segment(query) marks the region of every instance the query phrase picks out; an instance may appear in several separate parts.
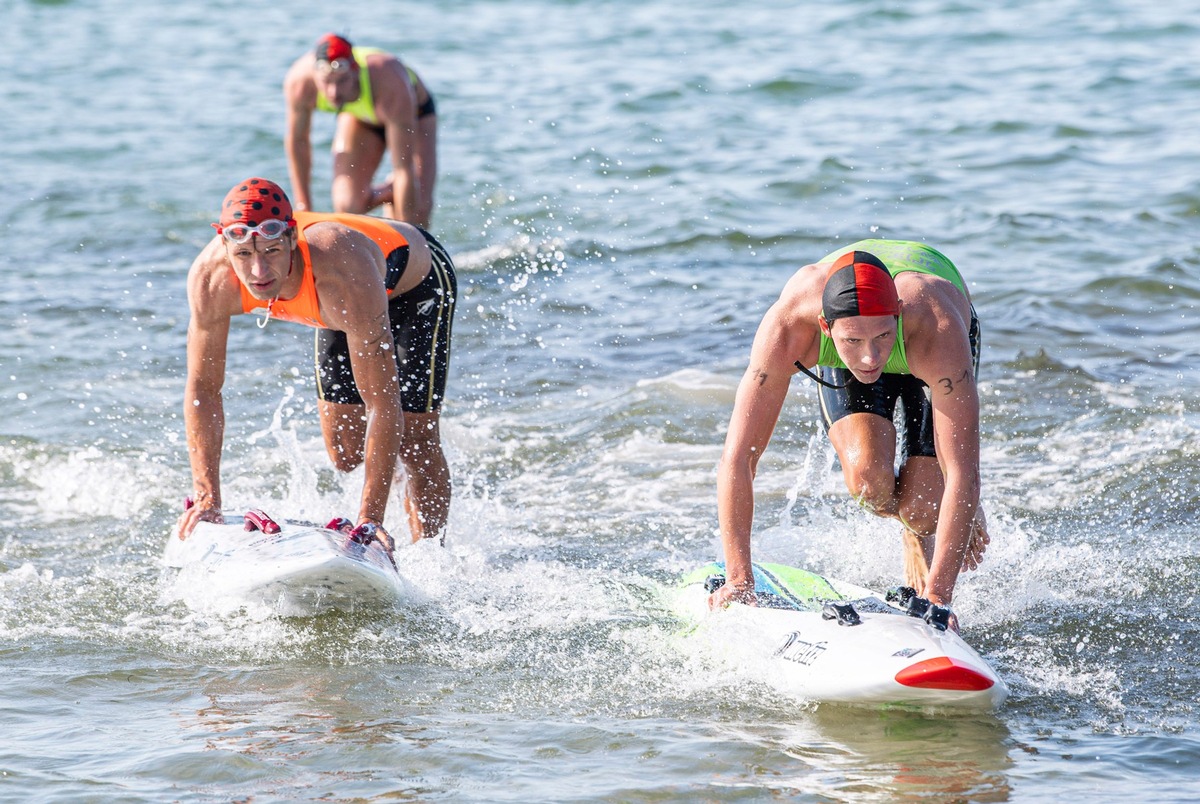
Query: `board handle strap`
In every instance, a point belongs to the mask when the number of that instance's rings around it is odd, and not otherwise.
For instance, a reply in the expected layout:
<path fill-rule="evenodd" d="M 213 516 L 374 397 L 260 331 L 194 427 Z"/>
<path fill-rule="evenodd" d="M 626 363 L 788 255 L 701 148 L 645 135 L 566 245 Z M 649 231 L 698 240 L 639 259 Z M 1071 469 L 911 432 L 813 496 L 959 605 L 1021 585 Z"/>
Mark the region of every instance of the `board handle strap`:
<path fill-rule="evenodd" d="M 279 533 L 281 529 L 280 525 L 264 512 L 260 509 L 252 509 L 247 511 L 244 517 L 246 531 L 260 531 L 266 534 L 272 534 Z"/>

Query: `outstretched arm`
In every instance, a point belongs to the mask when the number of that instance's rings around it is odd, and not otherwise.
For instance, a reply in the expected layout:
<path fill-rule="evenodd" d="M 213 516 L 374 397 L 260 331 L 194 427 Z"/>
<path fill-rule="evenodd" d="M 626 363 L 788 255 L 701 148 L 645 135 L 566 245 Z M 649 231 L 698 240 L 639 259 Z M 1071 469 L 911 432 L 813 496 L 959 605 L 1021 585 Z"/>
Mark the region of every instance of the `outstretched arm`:
<path fill-rule="evenodd" d="M 366 425 L 364 455 L 365 476 L 358 521 L 382 525 L 404 432 L 404 425 L 394 343 L 392 339 L 387 296 L 383 280 L 385 268 L 381 251 L 369 238 L 358 232 L 335 227 L 312 231 L 310 239 L 323 316 L 330 327 L 346 334 L 354 380 L 366 406 Z"/>
<path fill-rule="evenodd" d="M 406 70 L 399 61 L 390 61 L 377 68 L 385 78 L 375 83 L 380 89 L 376 102 L 377 112 L 385 128 L 385 139 L 392 161 L 390 197 L 397 219 L 423 226 L 429 225 L 420 209 L 420 188 L 415 159 L 415 140 L 418 135 L 416 93 Z M 377 195 L 380 202 L 388 200 L 385 192 Z"/>
<path fill-rule="evenodd" d="M 287 157 L 289 176 L 292 188 L 292 202 L 296 210 L 312 210 L 311 183 L 312 157 L 311 136 L 311 122 L 316 103 L 316 87 L 310 76 L 307 63 L 297 62 L 291 69 L 285 79 L 284 90 L 286 109 L 285 152 Z"/>
<path fill-rule="evenodd" d="M 718 516 L 726 568 L 726 584 L 710 597 L 710 606 L 720 606 L 732 600 L 753 600 L 751 537 L 754 513 L 754 480 L 758 463 L 770 440 L 788 392 L 791 378 L 796 372 L 795 361 L 815 355 L 817 332 L 815 321 L 808 323 L 804 317 L 803 293 L 797 293 L 797 286 L 804 284 L 794 279 L 779 301 L 768 311 L 757 331 L 748 368 L 740 381 L 718 471 Z"/>
<path fill-rule="evenodd" d="M 718 471 L 718 517 L 726 568 L 726 584 L 714 594 L 709 604 L 719 605 L 730 600 L 749 599 L 754 591 L 751 563 L 751 537 L 755 505 L 753 485 L 758 463 L 769 442 L 786 396 L 792 372 L 771 367 L 769 363 L 752 359 L 750 366 L 740 382 Z"/>
<path fill-rule="evenodd" d="M 366 428 L 364 454 L 365 476 L 359 514 L 359 524 L 367 520 L 382 526 L 404 431 L 399 384 L 386 306 L 382 312 L 346 331 L 355 381 L 366 407 Z"/>
<path fill-rule="evenodd" d="M 184 512 L 178 523 L 180 538 L 187 538 L 199 521 L 221 522 L 220 461 L 225 423 L 221 391 L 226 369 L 226 354 L 230 317 L 227 312 L 221 310 L 211 274 L 195 265 L 189 275 L 188 292 L 191 313 L 187 341 L 187 377 L 185 387 L 183 414 L 193 481 L 193 506 Z M 206 258 L 202 255 L 197 264 Z"/>
<path fill-rule="evenodd" d="M 967 311 L 955 309 L 964 305 L 959 296 L 939 304 L 935 296 L 932 316 L 924 315 L 910 342 L 909 360 L 913 374 L 927 384 L 932 408 L 935 446 L 945 484 L 938 514 L 933 560 L 930 565 L 923 595 L 936 603 L 949 605 L 967 552 L 980 498 L 980 453 L 979 398 L 968 336 Z"/>
<path fill-rule="evenodd" d="M 979 401 L 975 379 L 968 363 L 966 370 L 945 373 L 936 385 L 931 385 L 935 440 L 945 482 L 938 519 L 933 560 L 929 569 L 924 596 L 934 602 L 949 606 L 967 550 L 980 497 L 979 440 Z"/>

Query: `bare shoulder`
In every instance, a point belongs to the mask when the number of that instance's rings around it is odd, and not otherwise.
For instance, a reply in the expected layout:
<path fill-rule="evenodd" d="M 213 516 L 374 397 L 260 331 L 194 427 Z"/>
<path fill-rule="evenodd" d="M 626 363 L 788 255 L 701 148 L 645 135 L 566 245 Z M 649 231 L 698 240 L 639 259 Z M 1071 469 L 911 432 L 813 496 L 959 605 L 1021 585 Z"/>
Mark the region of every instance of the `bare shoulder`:
<path fill-rule="evenodd" d="M 407 68 L 396 56 L 384 53 L 376 53 L 367 57 L 367 65 L 371 78 L 377 110 L 385 122 L 391 121 L 401 123 L 407 122 L 416 112 L 416 91 Z"/>
<path fill-rule="evenodd" d="M 316 83 L 312 75 L 315 59 L 311 53 L 306 53 L 295 61 L 288 70 L 284 78 L 283 86 L 285 97 L 291 103 L 304 103 L 309 102 L 315 106 L 317 94 Z"/>
<path fill-rule="evenodd" d="M 902 301 L 906 338 L 910 333 L 914 335 L 935 334 L 947 335 L 959 333 L 966 334 L 970 322 L 971 304 L 959 289 L 946 279 L 917 272 L 903 272 L 896 277 L 897 290 Z"/>
<path fill-rule="evenodd" d="M 816 326 L 816 319 L 821 311 L 821 298 L 824 286 L 825 266 L 817 264 L 809 264 L 799 269 L 786 283 L 774 308 L 778 308 L 777 313 L 788 319 L 796 319 Z"/>
<path fill-rule="evenodd" d="M 342 223 L 335 221 L 323 221 L 305 228 L 305 238 L 308 243 L 314 277 L 323 297 L 332 289 L 339 286 L 371 288 L 377 283 L 381 292 L 387 294 L 382 284 L 384 267 L 383 255 L 379 248 L 370 237 Z"/>
<path fill-rule="evenodd" d="M 373 77 L 377 74 L 386 74 L 402 78 L 406 84 L 409 80 L 407 68 L 398 56 L 387 52 L 375 52 L 367 55 L 366 64 Z"/>
<path fill-rule="evenodd" d="M 795 372 L 794 365 L 797 360 L 809 366 L 816 362 L 819 333 L 817 318 L 820 312 L 820 306 L 823 272 L 818 265 L 806 265 L 795 273 L 784 286 L 779 297 L 766 312 L 756 334 L 752 360 L 761 364 L 761 370 L 775 372 L 786 369 L 788 377 Z"/>
<path fill-rule="evenodd" d="M 375 330 L 380 323 L 386 327 L 388 298 L 384 280 L 386 267 L 381 250 L 367 235 L 336 221 L 324 221 L 308 227 L 304 232 L 308 243 L 314 280 L 318 291 L 322 316 L 331 328 L 350 333 L 362 333 L 364 329 Z"/>
<path fill-rule="evenodd" d="M 344 223 L 334 220 L 327 220 L 311 224 L 305 228 L 304 234 L 314 257 L 318 256 L 335 257 L 342 254 L 351 252 L 362 242 L 372 243 L 369 237 Z"/>
<path fill-rule="evenodd" d="M 950 281 L 918 273 L 901 273 L 896 280 L 902 303 L 905 348 L 912 373 L 930 385 L 967 382 L 973 375 L 973 362 L 969 337 L 971 314 L 971 304 Z"/>
<path fill-rule="evenodd" d="M 189 303 L 193 317 L 203 321 L 228 317 L 240 312 L 240 294 L 239 283 L 225 254 L 225 250 L 219 236 L 210 241 L 195 259 L 189 269 L 187 283 Z"/>

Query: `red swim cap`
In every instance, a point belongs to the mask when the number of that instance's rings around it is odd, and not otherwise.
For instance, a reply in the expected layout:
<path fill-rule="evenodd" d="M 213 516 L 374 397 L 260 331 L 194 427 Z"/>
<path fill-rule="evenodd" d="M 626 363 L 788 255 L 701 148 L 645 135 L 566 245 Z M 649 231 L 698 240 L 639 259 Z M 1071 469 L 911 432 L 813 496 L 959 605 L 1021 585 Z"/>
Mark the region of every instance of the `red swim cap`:
<path fill-rule="evenodd" d="M 332 62 L 338 60 L 352 58 L 352 45 L 348 40 L 334 33 L 328 33 L 319 39 L 315 49 L 315 56 L 317 61 Z"/>
<path fill-rule="evenodd" d="M 275 183 L 264 178 L 254 177 L 240 182 L 229 191 L 222 204 L 219 225 L 223 227 L 236 223 L 245 223 L 255 227 L 265 220 L 274 219 L 290 223 L 293 219 L 293 209 L 285 192 Z"/>
<path fill-rule="evenodd" d="M 882 316 L 899 314 L 899 299 L 893 278 L 883 263 L 869 252 L 851 251 L 837 258 L 828 271 L 822 298 L 822 313 L 828 323 L 837 319 L 855 316 Z"/>

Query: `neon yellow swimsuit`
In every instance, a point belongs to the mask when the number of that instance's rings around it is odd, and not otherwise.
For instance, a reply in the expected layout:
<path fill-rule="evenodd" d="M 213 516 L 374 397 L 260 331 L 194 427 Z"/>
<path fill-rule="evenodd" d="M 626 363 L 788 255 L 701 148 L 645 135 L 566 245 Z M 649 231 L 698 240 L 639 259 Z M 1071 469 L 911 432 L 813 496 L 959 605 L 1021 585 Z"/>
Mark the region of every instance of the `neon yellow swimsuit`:
<path fill-rule="evenodd" d="M 359 97 L 354 101 L 345 105 L 339 111 L 319 90 L 316 108 L 323 111 L 336 113 L 340 111 L 351 115 L 357 119 L 368 124 L 378 126 L 379 122 L 375 110 L 368 68 L 366 62 L 369 55 L 385 52 L 377 48 L 352 47 L 352 55 L 357 65 L 360 77 L 360 90 Z"/>
<path fill-rule="evenodd" d="M 966 296 L 966 287 L 961 275 L 950 260 L 933 248 L 918 242 L 870 239 L 856 242 L 835 251 L 821 259 L 820 263 L 830 263 L 843 254 L 850 251 L 866 251 L 878 257 L 887 267 L 893 278 L 904 272 L 920 272 L 948 280 Z M 903 336 L 903 316 L 898 319 L 897 339 L 884 369 L 884 373 L 895 374 L 911 374 L 906 357 Z M 831 338 L 822 332 L 820 338 L 818 365 L 836 368 L 848 368 L 841 359 Z"/>
<path fill-rule="evenodd" d="M 318 91 L 316 108 L 321 111 L 336 113 L 340 112 L 349 114 L 363 122 L 376 127 L 381 126 L 375 109 L 367 62 L 368 56 L 386 52 L 381 49 L 366 47 L 352 47 L 352 54 L 357 65 L 360 77 L 360 92 L 358 98 L 338 109 L 322 94 Z M 405 68 L 414 87 L 418 84 L 417 74 L 406 66 Z"/>

